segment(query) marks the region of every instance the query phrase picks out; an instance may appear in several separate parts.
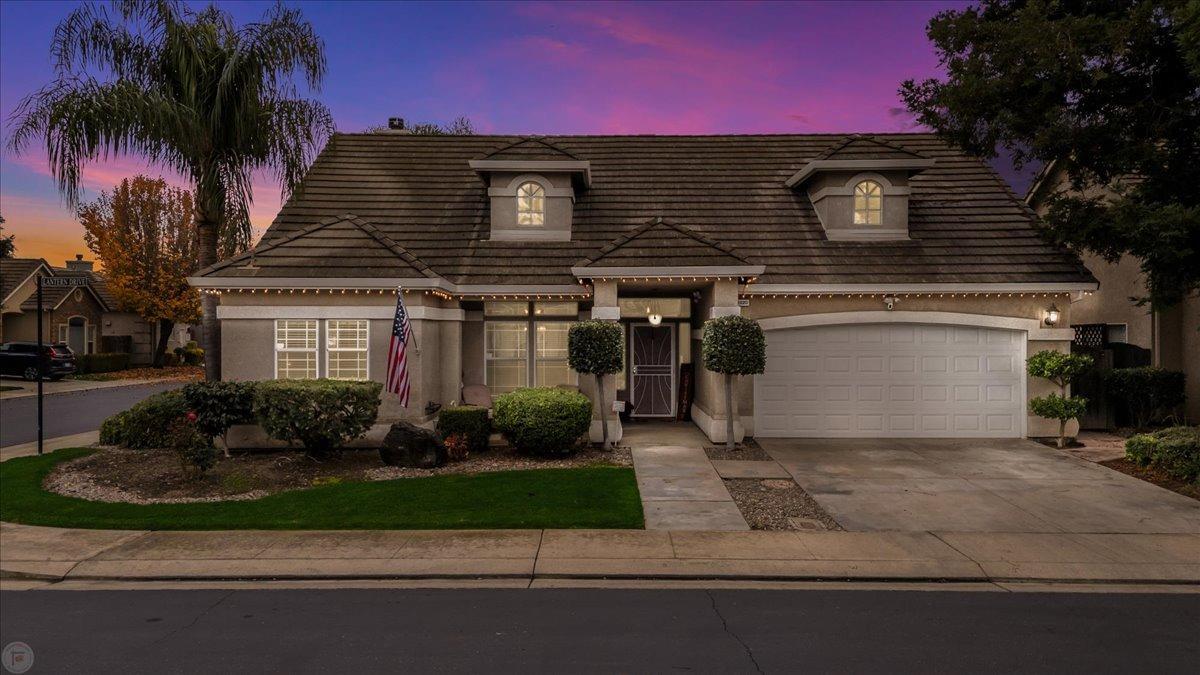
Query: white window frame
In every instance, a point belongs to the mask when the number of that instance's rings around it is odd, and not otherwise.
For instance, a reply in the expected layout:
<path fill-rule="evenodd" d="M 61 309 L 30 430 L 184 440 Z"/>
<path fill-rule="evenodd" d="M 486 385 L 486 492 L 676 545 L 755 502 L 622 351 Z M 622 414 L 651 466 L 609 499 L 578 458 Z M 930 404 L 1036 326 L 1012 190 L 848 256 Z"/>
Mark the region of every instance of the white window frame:
<path fill-rule="evenodd" d="M 537 336 L 537 324 L 558 323 L 570 324 L 578 320 L 577 305 L 575 315 L 543 315 L 538 313 L 538 302 L 532 301 L 527 303 L 527 309 L 525 315 L 500 314 L 488 316 L 485 309 L 483 349 L 484 369 L 484 385 L 490 389 L 492 384 L 488 379 L 488 362 L 498 360 L 511 362 L 521 360 L 517 358 L 494 359 L 489 356 L 486 332 L 488 323 L 524 323 L 526 327 L 524 385 L 517 388 L 525 388 L 543 386 L 537 383 L 537 364 L 548 359 L 538 359 L 537 352 L 538 343 Z M 578 372 L 570 370 L 571 375 L 570 384 L 578 386 Z"/>
<path fill-rule="evenodd" d="M 546 188 L 537 182 L 531 180 L 521 183 L 516 189 L 516 224 L 517 228 L 528 227 L 545 227 L 546 221 Z M 528 215 L 533 222 L 522 223 L 522 215 Z M 524 200 L 529 200 L 530 205 L 528 209 L 524 208 Z M 534 203 L 540 203 L 540 208 L 533 208 Z M 525 191 L 532 186 L 529 192 Z"/>
<path fill-rule="evenodd" d="M 855 183 L 852 193 L 852 224 L 857 225 L 878 226 L 883 224 L 883 186 L 881 182 L 867 177 Z M 866 201 L 866 208 L 860 210 L 857 205 L 861 189 L 868 184 L 875 186 L 877 193 L 872 195 L 863 190 L 861 195 Z M 878 222 L 871 222 L 871 214 L 878 214 Z M 872 200 L 878 201 L 878 208 L 871 209 Z M 864 214 L 864 220 L 860 222 L 858 218 L 860 212 Z"/>
<path fill-rule="evenodd" d="M 326 319 L 324 332 L 325 338 L 324 370 L 325 377 L 342 381 L 370 381 L 371 377 L 370 356 L 370 321 L 366 319 Z M 365 374 L 363 378 L 346 378 L 333 376 L 330 364 L 330 355 L 334 352 L 340 352 L 363 353 L 365 362 Z M 333 334 L 331 328 L 333 324 L 351 322 L 362 324 L 365 330 L 364 348 L 336 348 L 332 346 Z"/>
<path fill-rule="evenodd" d="M 273 379 L 279 380 L 279 354 L 284 352 L 291 353 L 313 353 L 315 370 L 314 379 L 319 379 L 321 375 L 321 361 L 320 357 L 321 339 L 320 321 L 316 319 L 275 319 L 273 325 Z M 313 349 L 303 348 L 280 348 L 279 331 L 281 324 L 286 322 L 300 322 L 311 323 L 315 334 L 314 345 Z"/>
<path fill-rule="evenodd" d="M 501 316 L 491 320 L 485 319 L 484 324 L 483 354 L 484 366 L 484 385 L 491 391 L 492 382 L 489 377 L 490 370 L 488 366 L 492 362 L 516 363 L 521 361 L 525 361 L 523 384 L 518 385 L 517 389 L 529 387 L 530 379 L 529 365 L 530 353 L 530 319 L 526 317 L 515 317 Z M 526 328 L 525 337 L 525 357 L 509 357 L 497 358 L 490 355 L 488 345 L 488 325 L 501 323 L 524 324 Z"/>

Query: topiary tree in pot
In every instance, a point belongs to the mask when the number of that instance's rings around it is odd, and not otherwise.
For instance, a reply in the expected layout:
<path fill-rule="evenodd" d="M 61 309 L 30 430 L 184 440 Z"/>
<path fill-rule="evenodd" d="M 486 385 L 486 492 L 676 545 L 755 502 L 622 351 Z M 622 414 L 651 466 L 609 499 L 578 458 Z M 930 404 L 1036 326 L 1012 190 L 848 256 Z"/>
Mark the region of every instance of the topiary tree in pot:
<path fill-rule="evenodd" d="M 591 374 L 595 376 L 602 429 L 602 443 L 605 448 L 609 447 L 603 376 L 619 373 L 622 369 L 623 357 L 622 343 L 623 339 L 623 330 L 618 323 L 600 320 L 589 320 L 576 323 L 570 327 L 568 335 L 568 360 L 571 368 L 580 374 Z"/>
<path fill-rule="evenodd" d="M 733 412 L 733 383 L 735 375 L 762 374 L 765 368 L 765 337 L 762 329 L 756 321 L 736 315 L 711 319 L 705 322 L 702 340 L 702 347 L 705 369 L 725 375 L 726 447 L 732 450 L 735 446 Z"/>
<path fill-rule="evenodd" d="M 1027 372 L 1032 376 L 1046 379 L 1059 387 L 1059 393 L 1030 399 L 1030 409 L 1032 413 L 1041 417 L 1060 421 L 1057 448 L 1064 448 L 1066 443 L 1065 428 L 1068 422 L 1083 415 L 1087 406 L 1087 398 L 1067 395 L 1067 389 L 1072 379 L 1088 370 L 1093 364 L 1092 357 L 1081 354 L 1071 354 L 1050 350 L 1043 350 L 1027 358 Z"/>

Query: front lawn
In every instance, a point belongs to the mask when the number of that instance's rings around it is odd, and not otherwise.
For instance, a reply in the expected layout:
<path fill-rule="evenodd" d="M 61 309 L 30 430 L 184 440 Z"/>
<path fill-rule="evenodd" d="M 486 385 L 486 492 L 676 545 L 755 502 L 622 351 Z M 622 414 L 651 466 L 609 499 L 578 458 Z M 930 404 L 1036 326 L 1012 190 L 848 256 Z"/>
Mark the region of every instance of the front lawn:
<path fill-rule="evenodd" d="M 86 448 L 72 448 L 38 456 L 17 458 L 0 463 L 0 521 L 35 525 L 103 529 L 196 530 L 241 529 L 442 529 L 557 528 L 643 528 L 643 515 L 633 469 L 620 467 L 594 467 L 448 475 L 380 481 L 345 483 L 279 493 L 255 500 L 180 504 L 132 504 L 88 501 L 45 491 L 40 485 L 55 464 L 94 452 Z"/>

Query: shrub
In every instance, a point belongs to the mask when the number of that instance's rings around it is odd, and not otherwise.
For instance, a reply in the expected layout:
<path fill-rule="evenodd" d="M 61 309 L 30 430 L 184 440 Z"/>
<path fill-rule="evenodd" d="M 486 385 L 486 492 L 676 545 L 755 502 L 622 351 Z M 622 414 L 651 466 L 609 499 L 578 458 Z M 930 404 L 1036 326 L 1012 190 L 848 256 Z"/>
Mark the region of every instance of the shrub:
<path fill-rule="evenodd" d="M 476 406 L 457 406 L 442 409 L 439 414 L 436 429 L 439 435 L 444 441 L 454 434 L 462 435 L 468 444 L 468 451 L 481 452 L 487 450 L 491 431 L 491 421 L 488 416 L 488 409 Z"/>
<path fill-rule="evenodd" d="M 298 443 L 311 455 L 323 456 L 364 434 L 377 419 L 382 384 L 375 382 L 318 380 L 279 380 L 259 382 L 254 388 L 253 405 L 254 415 L 270 437 L 293 444 Z"/>
<path fill-rule="evenodd" d="M 711 319 L 705 322 L 702 338 L 702 350 L 705 367 L 711 371 L 724 374 L 726 426 L 726 447 L 732 449 L 734 445 L 733 376 L 764 373 L 765 365 L 765 336 L 758 323 L 750 319 L 737 315 Z"/>
<path fill-rule="evenodd" d="M 152 449 L 169 447 L 170 442 L 168 429 L 174 421 L 188 413 L 188 407 L 181 392 L 176 390 L 155 394 L 126 410 L 110 417 L 102 423 L 100 433 L 100 442 L 109 445 L 116 445 L 133 449 Z"/>
<path fill-rule="evenodd" d="M 568 358 L 569 366 L 578 373 L 595 375 L 602 433 L 602 445 L 608 448 L 607 410 L 603 381 L 604 376 L 621 372 L 623 357 L 623 330 L 617 322 L 598 320 L 591 320 L 571 324 L 568 335 Z"/>
<path fill-rule="evenodd" d="M 443 445 L 446 451 L 446 456 L 448 461 L 460 461 L 469 457 L 470 451 L 470 442 L 467 436 L 462 433 L 453 433 L 443 438 Z"/>
<path fill-rule="evenodd" d="M 1137 428 L 1145 428 L 1149 425 L 1166 419 L 1186 401 L 1184 373 L 1157 367 L 1141 367 L 1113 369 L 1105 373 L 1105 383 L 1109 392 L 1128 413 L 1130 419 Z"/>
<path fill-rule="evenodd" d="M 556 388 L 533 388 L 518 390 L 498 397 L 495 402 L 494 424 L 518 451 L 533 454 L 570 454 L 575 451 L 578 440 L 588 431 L 591 421 L 591 403 L 587 396 L 575 391 Z"/>
<path fill-rule="evenodd" d="M 1078 418 L 1086 411 L 1087 399 L 1082 397 L 1067 396 L 1067 389 L 1072 379 L 1092 368 L 1093 360 L 1089 355 L 1064 353 L 1054 350 L 1042 350 L 1027 358 L 1027 371 L 1029 375 L 1045 379 L 1059 387 L 1059 393 L 1031 399 L 1029 403 L 1030 412 L 1044 418 L 1057 420 L 1059 424 L 1057 447 L 1062 448 L 1066 445 L 1066 425 L 1070 420 Z"/>
<path fill-rule="evenodd" d="M 219 435 L 225 440 L 225 436 L 232 425 L 253 423 L 254 419 L 253 406 L 254 382 L 218 381 L 203 381 L 189 384 L 182 388 L 182 394 L 190 411 L 197 413 L 197 430 L 211 439 Z"/>
<path fill-rule="evenodd" d="M 81 374 L 110 372 L 129 369 L 131 354 L 116 352 L 84 354 L 75 356 L 77 372 Z"/>
<path fill-rule="evenodd" d="M 1161 430 L 1150 434 L 1135 435 L 1126 441 L 1126 456 L 1131 461 L 1142 466 L 1154 466 L 1174 477 L 1186 481 L 1200 481 L 1200 427 L 1177 426 Z"/>
<path fill-rule="evenodd" d="M 215 465 L 217 457 L 216 452 L 211 443 L 211 439 L 200 432 L 197 425 L 197 416 L 190 412 L 171 421 L 167 427 L 165 436 L 166 447 L 174 451 L 179 457 L 184 475 L 188 473 L 189 469 L 195 469 L 201 476 Z"/>
<path fill-rule="evenodd" d="M 187 365 L 198 365 L 203 363 L 204 350 L 194 341 L 189 341 L 185 346 L 175 348 L 174 352 L 178 359 L 178 362 Z"/>

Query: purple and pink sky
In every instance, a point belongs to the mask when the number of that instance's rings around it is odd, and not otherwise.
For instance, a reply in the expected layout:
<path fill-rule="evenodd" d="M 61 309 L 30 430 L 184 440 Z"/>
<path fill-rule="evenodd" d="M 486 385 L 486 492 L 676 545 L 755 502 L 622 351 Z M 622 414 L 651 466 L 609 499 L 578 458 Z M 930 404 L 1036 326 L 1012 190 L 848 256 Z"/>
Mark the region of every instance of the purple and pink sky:
<path fill-rule="evenodd" d="M 460 115 L 469 117 L 481 133 L 742 133 L 887 132 L 917 129 L 896 95 L 900 81 L 939 75 L 937 60 L 923 30 L 936 11 L 968 4 L 944 1 L 856 2 L 624 3 L 468 3 L 298 2 L 327 45 L 328 74 L 319 98 L 331 108 L 340 131 L 357 131 L 397 115 L 416 122 L 447 122 Z M 16 157 L 5 148 L 0 158 L 0 209 L 7 233 L 16 233 L 18 257 L 45 257 L 54 264 L 85 250 L 81 228 L 57 194 L 40 146 Z M 52 79 L 48 47 L 55 26 L 77 3 L 7 1 L 0 3 L 0 110 L 5 122 L 21 98 Z M 90 164 L 82 178 L 88 199 L 135 173 L 164 174 L 136 158 L 120 157 Z M 252 218 L 257 234 L 266 228 L 280 204 L 279 188 L 264 176 L 256 185 Z M 257 19 L 269 6 L 268 2 L 218 2 L 241 22 Z M 1000 166 L 1019 191 L 1028 179 Z"/>

